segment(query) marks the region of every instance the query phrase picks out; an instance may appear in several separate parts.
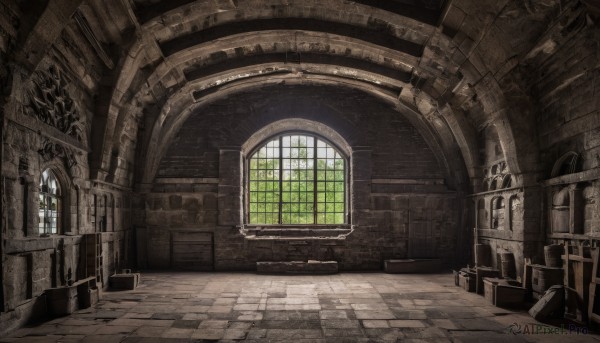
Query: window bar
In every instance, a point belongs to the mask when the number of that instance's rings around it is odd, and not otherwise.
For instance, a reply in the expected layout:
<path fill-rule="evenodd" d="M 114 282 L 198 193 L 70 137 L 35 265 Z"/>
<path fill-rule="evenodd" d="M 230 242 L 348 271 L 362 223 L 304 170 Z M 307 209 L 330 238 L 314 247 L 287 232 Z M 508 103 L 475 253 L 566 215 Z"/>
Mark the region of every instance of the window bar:
<path fill-rule="evenodd" d="M 282 149 L 283 143 L 283 136 L 279 136 L 279 154 L 278 158 L 279 172 L 279 198 L 278 219 L 278 223 L 282 225 L 282 218 L 283 202 L 282 203 L 283 186 L 282 182 L 283 176 L 283 147 Z"/>
<path fill-rule="evenodd" d="M 344 174 L 343 183 L 344 187 L 343 188 L 344 212 L 344 216 L 345 220 L 343 220 L 347 223 L 351 222 L 350 221 L 348 217 L 348 210 L 347 205 L 348 207 L 347 191 L 346 193 L 347 185 L 346 181 L 347 177 L 347 174 L 346 161 L 347 160 L 343 159 L 343 170 Z"/>
<path fill-rule="evenodd" d="M 318 196 L 317 185 L 317 170 L 318 166 L 317 161 L 317 138 L 313 136 L 313 193 L 313 222 L 314 224 L 318 224 L 317 217 L 317 200 Z"/>

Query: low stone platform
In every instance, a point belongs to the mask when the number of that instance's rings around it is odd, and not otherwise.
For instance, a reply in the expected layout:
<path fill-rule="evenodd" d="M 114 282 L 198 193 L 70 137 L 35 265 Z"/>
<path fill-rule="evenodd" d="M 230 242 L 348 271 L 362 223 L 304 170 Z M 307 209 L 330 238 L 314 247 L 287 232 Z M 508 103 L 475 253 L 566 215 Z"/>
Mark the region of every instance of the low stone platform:
<path fill-rule="evenodd" d="M 293 261 L 261 262 L 257 262 L 257 272 L 263 274 L 336 274 L 338 271 L 338 263 L 335 261 L 325 261 L 309 260 L 307 261 Z"/>
<path fill-rule="evenodd" d="M 134 290 L 139 283 L 140 277 L 140 273 L 127 273 L 123 274 L 115 274 L 109 277 L 109 284 L 111 289 L 118 290 Z"/>
<path fill-rule="evenodd" d="M 384 260 L 384 271 L 387 273 L 432 273 L 439 272 L 441 268 L 441 260 L 437 259 L 395 259 L 391 260 Z"/>
<path fill-rule="evenodd" d="M 47 312 L 51 316 L 62 316 L 70 314 L 79 309 L 87 308 L 96 304 L 99 300 L 99 291 L 96 285 L 96 281 L 95 277 L 90 277 L 78 281 L 68 286 L 64 286 L 45 290 Z"/>

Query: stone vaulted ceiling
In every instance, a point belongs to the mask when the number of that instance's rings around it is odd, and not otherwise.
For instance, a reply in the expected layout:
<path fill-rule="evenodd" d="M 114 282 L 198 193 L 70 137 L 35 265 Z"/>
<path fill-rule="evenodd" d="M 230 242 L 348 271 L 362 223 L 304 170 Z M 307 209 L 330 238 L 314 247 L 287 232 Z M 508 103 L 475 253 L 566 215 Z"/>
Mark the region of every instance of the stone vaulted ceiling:
<path fill-rule="evenodd" d="M 37 13 L 31 13 L 30 34 L 21 37 L 17 60 L 34 69 L 43 56 L 42 52 L 74 19 L 89 39 L 101 62 L 97 70 L 79 70 L 80 76 L 96 99 L 92 123 L 92 151 L 90 161 L 94 179 L 107 178 L 124 152 L 124 136 L 135 142 L 136 184 L 152 183 L 158 165 L 170 142 L 188 117 L 210 102 L 230 97 L 246 89 L 281 83 L 304 85 L 329 85 L 359 89 L 394 105 L 399 114 L 409 118 L 440 156 L 456 183 L 467 185 L 480 177 L 481 165 L 477 135 L 488 126 L 497 130 L 507 164 L 519 184 L 536 174 L 535 118 L 523 72 L 543 61 L 548 52 L 544 44 L 568 39 L 568 28 L 580 18 L 586 9 L 579 1 L 543 0 L 539 1 L 403 0 L 152 0 L 51 1 Z M 550 26 L 560 14 L 564 21 Z M 586 0 L 591 9 L 598 3 Z"/>

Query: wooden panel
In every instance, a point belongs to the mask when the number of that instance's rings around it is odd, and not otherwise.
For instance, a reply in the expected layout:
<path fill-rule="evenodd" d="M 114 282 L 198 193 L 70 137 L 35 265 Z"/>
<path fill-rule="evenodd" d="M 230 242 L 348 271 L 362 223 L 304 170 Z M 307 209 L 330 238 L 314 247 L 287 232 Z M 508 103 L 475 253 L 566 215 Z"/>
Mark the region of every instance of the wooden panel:
<path fill-rule="evenodd" d="M 188 270 L 207 271 L 213 270 L 213 234 L 209 232 L 182 231 L 172 232 L 171 243 L 171 264 L 174 269 Z"/>

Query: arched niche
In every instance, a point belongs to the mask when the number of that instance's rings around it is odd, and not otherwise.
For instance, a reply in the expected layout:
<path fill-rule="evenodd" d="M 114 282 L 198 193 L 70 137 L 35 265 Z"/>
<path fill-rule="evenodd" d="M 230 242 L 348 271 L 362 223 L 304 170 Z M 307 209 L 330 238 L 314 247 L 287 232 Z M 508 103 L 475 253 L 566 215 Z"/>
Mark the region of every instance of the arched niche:
<path fill-rule="evenodd" d="M 554 164 L 551 173 L 550 177 L 553 178 L 560 176 L 574 173 L 579 171 L 579 154 L 573 151 L 570 151 L 561 156 Z"/>
<path fill-rule="evenodd" d="M 491 228 L 495 230 L 503 230 L 505 223 L 505 205 L 504 198 L 500 196 L 501 197 L 494 197 L 491 202 Z"/>
<path fill-rule="evenodd" d="M 480 229 L 489 229 L 489 218 L 487 210 L 485 204 L 485 198 L 484 200 L 483 198 L 478 200 L 477 207 L 477 216 L 478 220 L 477 221 L 479 230 Z"/>

